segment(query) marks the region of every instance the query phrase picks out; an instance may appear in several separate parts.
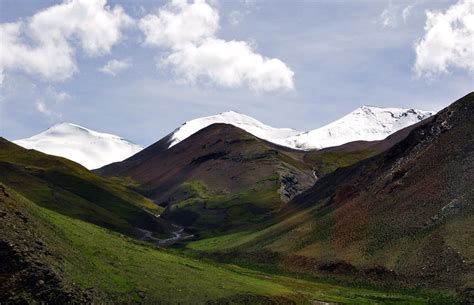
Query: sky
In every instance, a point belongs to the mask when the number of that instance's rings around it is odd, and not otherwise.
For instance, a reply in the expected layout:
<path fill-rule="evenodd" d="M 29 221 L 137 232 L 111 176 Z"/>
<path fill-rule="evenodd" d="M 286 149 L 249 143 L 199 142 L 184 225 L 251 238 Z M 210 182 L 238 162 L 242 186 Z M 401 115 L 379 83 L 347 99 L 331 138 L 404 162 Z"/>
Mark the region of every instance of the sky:
<path fill-rule="evenodd" d="M 59 122 L 72 122 L 97 131 L 116 134 L 145 146 L 158 140 L 188 120 L 231 110 L 247 114 L 273 127 L 289 127 L 304 131 L 320 127 L 363 105 L 410 108 L 438 111 L 474 89 L 474 0 L 387 0 L 324 0 L 306 1 L 244 0 L 175 1 L 127 0 L 70 0 L 66 1 L 0 0 L 0 135 L 11 140 L 32 136 Z"/>

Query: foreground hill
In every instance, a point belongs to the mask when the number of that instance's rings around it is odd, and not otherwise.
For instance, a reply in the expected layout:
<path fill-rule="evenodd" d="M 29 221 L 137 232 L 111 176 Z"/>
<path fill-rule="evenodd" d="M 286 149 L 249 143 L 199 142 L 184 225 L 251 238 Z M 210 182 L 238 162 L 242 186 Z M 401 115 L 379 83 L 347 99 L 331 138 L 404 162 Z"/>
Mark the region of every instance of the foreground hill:
<path fill-rule="evenodd" d="M 150 213 L 160 213 L 161 209 L 148 199 L 130 190 L 116 181 L 97 176 L 78 164 L 66 159 L 49 155 L 33 150 L 27 150 L 0 137 L 0 182 L 16 191 L 25 197 L 39 205 L 70 217 L 87 221 L 126 234 L 135 235 L 138 228 L 154 231 L 162 231 L 161 226 Z"/>
<path fill-rule="evenodd" d="M 340 168 L 318 180 L 314 186 L 295 198 L 280 219 L 264 229 L 236 233 L 194 242 L 188 246 L 198 251 L 229 253 L 232 259 L 238 258 L 275 266 L 288 270 L 313 274 L 330 274 L 351 279 L 356 278 L 394 285 L 415 286 L 450 291 L 459 295 L 467 302 L 471 302 L 474 285 L 474 225 L 474 93 L 470 93 L 437 114 L 433 119 L 418 126 L 403 140 L 384 152 L 346 168 Z"/>
<path fill-rule="evenodd" d="M 96 171 L 104 175 L 117 175 L 132 179 L 140 185 L 137 189 L 143 194 L 152 199 L 158 204 L 166 208 L 161 217 L 169 219 L 193 229 L 218 230 L 228 230 L 244 225 L 261 221 L 282 208 L 294 196 L 313 185 L 315 179 L 311 167 L 302 161 L 303 153 L 275 145 L 257 138 L 241 129 L 227 124 L 216 124 L 209 126 L 169 149 L 163 149 L 162 140 L 122 163 L 114 164 Z"/>
<path fill-rule="evenodd" d="M 171 250 L 157 248 L 128 238 L 114 232 L 42 207 L 0 183 L 0 262 L 0 303 L 5 304 L 194 304 L 318 304 L 322 302 L 333 302 L 349 304 L 370 304 L 374 302 L 394 303 L 427 304 L 427 299 L 422 296 L 414 297 L 401 294 L 354 288 L 293 278 L 285 276 L 257 271 L 232 265 L 222 264 L 190 258 Z"/>
<path fill-rule="evenodd" d="M 116 161 L 121 161 L 142 150 L 143 148 L 120 137 L 110 134 L 97 132 L 75 124 L 69 123 L 61 123 L 53 126 L 47 130 L 29 138 L 14 141 L 16 144 L 28 149 L 34 149 L 48 154 L 67 158 L 84 166 L 89 169 L 93 169 L 98 168 Z"/>

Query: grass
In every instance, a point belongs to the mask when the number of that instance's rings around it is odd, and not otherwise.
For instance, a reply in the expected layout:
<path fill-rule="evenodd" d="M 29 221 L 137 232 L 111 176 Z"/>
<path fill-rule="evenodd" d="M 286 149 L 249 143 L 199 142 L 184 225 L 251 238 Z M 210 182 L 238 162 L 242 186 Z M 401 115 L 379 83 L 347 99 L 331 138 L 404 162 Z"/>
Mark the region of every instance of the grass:
<path fill-rule="evenodd" d="M 323 175 L 334 171 L 338 168 L 342 167 L 346 167 L 373 156 L 375 152 L 372 150 L 367 149 L 363 150 L 348 152 L 335 152 L 313 151 L 308 153 L 305 157 L 305 161 L 315 165 L 318 170 L 318 175 Z"/>
<path fill-rule="evenodd" d="M 124 302 L 202 304 L 207 300 L 228 298 L 241 295 L 258 295 L 272 297 L 283 297 L 294 300 L 299 304 L 311 304 L 314 300 L 350 304 L 426 304 L 422 298 L 390 293 L 320 283 L 257 271 L 230 264 L 220 264 L 210 261 L 191 258 L 171 250 L 160 249 L 139 242 L 111 231 L 77 219 L 66 216 L 39 206 L 18 194 L 12 193 L 14 198 L 29 215 L 33 215 L 37 223 L 36 229 L 44 238 L 45 242 L 60 259 L 55 258 L 51 263 L 63 270 L 63 275 L 68 282 L 74 283 L 84 288 L 95 288 L 103 294 L 102 298 L 108 302 Z"/>
<path fill-rule="evenodd" d="M 192 180 L 179 186 L 173 197 L 180 200 L 167 209 L 164 216 L 185 226 L 200 236 L 207 236 L 214 235 L 237 228 L 241 229 L 249 225 L 261 222 L 271 215 L 271 211 L 278 210 L 281 204 L 281 200 L 277 191 L 279 186 L 279 179 L 278 175 L 272 175 L 258 181 L 252 188 L 240 193 L 223 195 L 212 193 L 204 181 L 198 180 Z"/>
<path fill-rule="evenodd" d="M 193 250 L 213 252 L 214 251 L 228 251 L 238 249 L 245 251 L 250 250 L 254 250 L 255 245 L 258 244 L 257 248 L 261 248 L 267 246 L 268 242 L 272 240 L 272 236 L 277 235 L 278 237 L 281 233 L 289 231 L 293 227 L 312 219 L 311 215 L 315 207 L 314 207 L 307 210 L 294 214 L 284 220 L 272 224 L 271 222 L 261 224 L 261 226 L 254 227 L 249 229 L 231 233 L 223 234 L 209 238 L 205 238 L 187 243 L 187 247 Z"/>

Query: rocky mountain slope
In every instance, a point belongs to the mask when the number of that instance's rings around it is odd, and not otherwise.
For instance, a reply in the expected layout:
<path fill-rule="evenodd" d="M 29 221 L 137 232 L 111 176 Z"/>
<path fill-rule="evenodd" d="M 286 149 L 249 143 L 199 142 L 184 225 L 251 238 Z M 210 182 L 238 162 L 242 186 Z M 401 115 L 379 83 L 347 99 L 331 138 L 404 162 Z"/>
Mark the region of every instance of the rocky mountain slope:
<path fill-rule="evenodd" d="M 471 93 L 440 112 L 427 124 L 417 127 L 402 141 L 384 153 L 350 167 L 339 169 L 320 180 L 316 185 L 294 201 L 295 205 L 316 207 L 315 214 L 319 226 L 323 226 L 325 230 L 333 230 L 329 237 L 300 246 L 296 252 L 324 261 L 344 260 L 358 267 L 379 265 L 402 275 L 420 280 L 430 285 L 449 287 L 461 290 L 474 288 L 472 280 L 474 253 L 469 245 L 473 242 L 474 232 L 469 224 L 474 221 L 474 131 L 474 94 Z M 335 251 L 324 258 L 316 253 L 316 249 L 328 245 Z"/>
<path fill-rule="evenodd" d="M 69 123 L 61 123 L 51 127 L 47 130 L 29 138 L 14 141 L 16 144 L 28 149 L 34 149 L 51 155 L 63 157 L 79 163 L 89 169 L 93 169 L 98 168 L 116 161 L 121 161 L 142 150 L 142 147 L 115 135 L 97 132 L 75 124 Z"/>

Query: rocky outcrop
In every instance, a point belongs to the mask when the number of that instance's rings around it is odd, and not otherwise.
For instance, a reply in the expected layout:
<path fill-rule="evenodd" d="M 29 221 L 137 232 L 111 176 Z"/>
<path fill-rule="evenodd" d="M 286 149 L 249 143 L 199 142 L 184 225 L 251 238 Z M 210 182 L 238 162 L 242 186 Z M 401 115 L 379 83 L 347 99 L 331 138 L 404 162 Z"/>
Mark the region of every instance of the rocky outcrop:
<path fill-rule="evenodd" d="M 280 197 L 283 202 L 288 202 L 296 196 L 311 187 L 316 180 L 316 176 L 308 175 L 304 176 L 304 181 L 299 181 L 298 176 L 291 172 L 281 175 L 280 180 L 280 187 L 278 191 Z"/>

